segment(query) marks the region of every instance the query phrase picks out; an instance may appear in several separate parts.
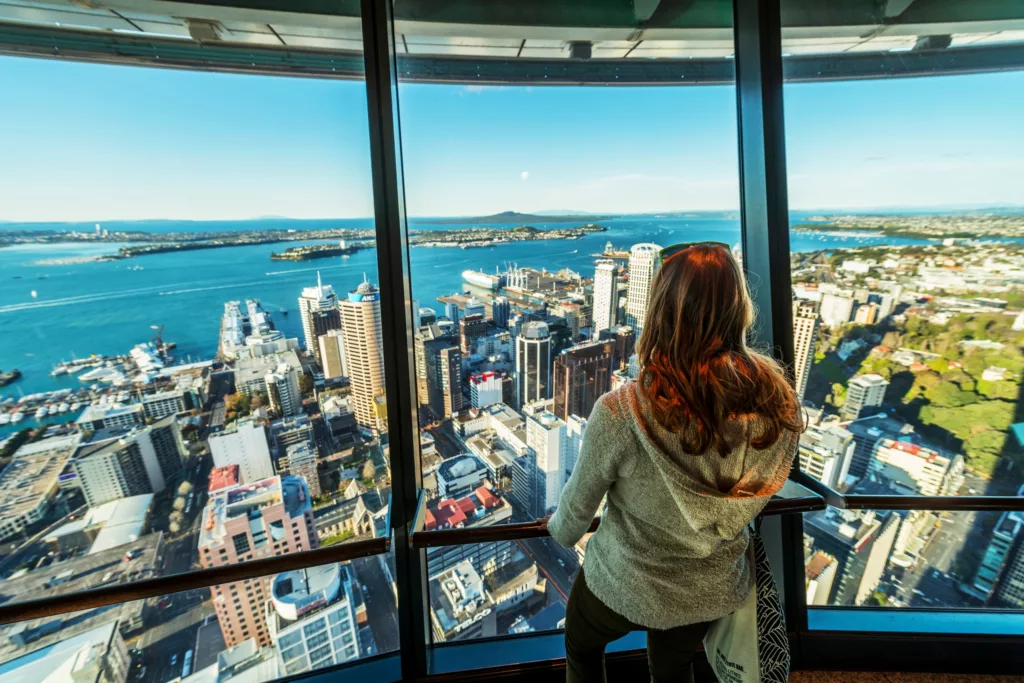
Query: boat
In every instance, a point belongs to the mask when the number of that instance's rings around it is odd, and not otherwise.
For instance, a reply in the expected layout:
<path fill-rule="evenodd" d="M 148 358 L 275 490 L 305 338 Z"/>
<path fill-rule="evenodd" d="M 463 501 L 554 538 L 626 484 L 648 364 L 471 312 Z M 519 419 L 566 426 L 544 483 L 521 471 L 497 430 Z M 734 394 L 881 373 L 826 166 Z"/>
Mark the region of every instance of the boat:
<path fill-rule="evenodd" d="M 485 289 L 494 291 L 500 289 L 503 283 L 503 278 L 499 275 L 483 273 L 483 271 L 467 270 L 462 273 L 463 279 L 469 284 Z"/>
<path fill-rule="evenodd" d="M 63 413 L 68 412 L 69 408 L 70 408 L 69 404 L 65 402 L 62 402 L 58 404 L 57 409 L 59 413 Z"/>
<path fill-rule="evenodd" d="M 0 372 L 0 387 L 6 386 L 20 378 L 22 375 L 18 369 L 14 369 L 6 372 Z"/>
<path fill-rule="evenodd" d="M 78 401 L 75 401 L 70 407 L 71 412 L 76 412 L 81 409 L 82 405 L 82 403 Z"/>
<path fill-rule="evenodd" d="M 68 374 L 68 368 L 63 365 L 58 365 L 51 371 L 50 376 L 56 377 Z"/>
<path fill-rule="evenodd" d="M 48 414 L 51 415 L 56 415 L 58 411 L 58 405 L 56 404 L 51 404 L 48 408 Z"/>
<path fill-rule="evenodd" d="M 48 412 L 47 406 L 41 406 L 36 410 L 34 415 L 35 419 L 39 420 L 46 416 Z"/>
<path fill-rule="evenodd" d="M 17 411 L 11 415 L 11 422 L 16 424 L 20 422 L 24 419 L 25 415 L 22 411 Z"/>
<path fill-rule="evenodd" d="M 7 413 L 0 413 L 0 425 L 6 425 L 10 423 L 11 419 L 11 415 Z"/>
<path fill-rule="evenodd" d="M 284 316 L 287 316 L 288 314 L 288 310 L 285 308 L 281 308 L 279 311 L 280 314 Z"/>

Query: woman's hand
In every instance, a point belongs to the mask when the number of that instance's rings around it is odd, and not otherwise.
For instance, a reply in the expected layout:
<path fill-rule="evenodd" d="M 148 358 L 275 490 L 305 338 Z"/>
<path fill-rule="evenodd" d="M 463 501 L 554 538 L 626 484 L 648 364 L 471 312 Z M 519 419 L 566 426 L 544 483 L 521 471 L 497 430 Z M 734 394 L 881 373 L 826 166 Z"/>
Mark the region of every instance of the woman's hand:
<path fill-rule="evenodd" d="M 540 530 L 544 531 L 548 531 L 548 523 L 551 518 L 551 514 L 542 518 L 538 518 L 537 521 Z"/>

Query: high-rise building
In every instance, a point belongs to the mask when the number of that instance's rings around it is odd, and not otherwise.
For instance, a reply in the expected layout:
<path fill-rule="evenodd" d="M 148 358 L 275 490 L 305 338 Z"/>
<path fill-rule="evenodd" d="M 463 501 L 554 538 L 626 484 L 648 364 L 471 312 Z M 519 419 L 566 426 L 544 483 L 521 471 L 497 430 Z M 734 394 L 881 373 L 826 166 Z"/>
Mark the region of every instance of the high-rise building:
<path fill-rule="evenodd" d="M 467 313 L 459 320 L 459 336 L 461 353 L 465 356 L 472 354 L 475 341 L 480 338 L 487 336 L 487 321 L 482 313 Z"/>
<path fill-rule="evenodd" d="M 624 325 L 614 329 L 600 331 L 598 337 L 599 341 L 611 341 L 614 343 L 613 362 L 613 368 L 617 370 L 625 368 L 628 364 L 630 357 L 634 354 L 634 350 L 636 341 L 636 333 L 631 327 Z"/>
<path fill-rule="evenodd" d="M 439 338 L 423 342 L 424 360 L 426 372 L 427 395 L 428 399 L 427 405 L 435 420 L 447 419 L 463 408 L 462 378 L 462 354 L 459 347 L 447 339 Z"/>
<path fill-rule="evenodd" d="M 508 298 L 502 296 L 498 296 L 493 299 L 491 306 L 492 312 L 492 319 L 496 327 L 500 329 L 504 329 L 508 327 L 509 320 L 511 316 L 511 307 Z"/>
<path fill-rule="evenodd" d="M 818 322 L 818 302 L 803 300 L 793 300 L 794 347 L 795 356 L 794 370 L 795 388 L 799 401 L 803 400 L 806 387 L 814 357 L 814 346 Z"/>
<path fill-rule="evenodd" d="M 471 406 L 478 409 L 503 402 L 503 377 L 498 373 L 488 371 L 471 375 L 469 379 Z"/>
<path fill-rule="evenodd" d="M 867 374 L 853 378 L 848 382 L 846 397 L 841 412 L 843 418 L 849 420 L 856 420 L 864 409 L 882 405 L 889 382 L 879 375 L 875 374 Z"/>
<path fill-rule="evenodd" d="M 266 434 L 266 430 L 262 423 L 253 418 L 243 418 L 220 432 L 210 435 L 208 443 L 215 467 L 225 467 L 236 464 L 239 468 L 242 482 L 252 482 L 272 477 L 275 473 Z"/>
<path fill-rule="evenodd" d="M 429 325 L 436 322 L 437 318 L 436 312 L 433 308 L 425 307 L 421 307 L 418 312 L 418 317 L 419 325 L 422 326 Z"/>
<path fill-rule="evenodd" d="M 289 415 L 301 412 L 300 378 L 304 373 L 298 353 L 292 349 L 288 351 L 256 357 L 247 357 L 239 359 L 235 364 L 234 375 L 236 391 L 251 396 L 256 393 L 261 393 L 270 399 L 271 389 L 274 389 L 277 401 L 276 410 L 288 410 L 281 415 Z"/>
<path fill-rule="evenodd" d="M 822 295 L 819 314 L 823 323 L 832 327 L 848 323 L 851 319 L 853 312 L 855 301 L 852 295 L 848 293 L 836 292 L 838 293 L 826 293 Z"/>
<path fill-rule="evenodd" d="M 317 467 L 317 453 L 315 447 L 308 442 L 292 444 L 286 449 L 287 468 L 290 475 L 302 477 L 306 482 L 310 495 L 315 498 L 322 494 Z"/>
<path fill-rule="evenodd" d="M 319 547 L 308 488 L 304 479 L 292 476 L 275 477 L 221 489 L 211 495 L 203 511 L 198 543 L 199 561 L 205 569 Z M 215 585 L 210 588 L 214 608 L 227 646 L 232 647 L 253 637 L 261 647 L 273 645 L 264 610 L 265 603 L 273 596 L 271 576 Z"/>
<path fill-rule="evenodd" d="M 883 439 L 876 443 L 874 458 L 871 464 L 871 472 L 876 476 L 887 480 L 896 488 L 911 495 L 937 496 L 954 495 L 963 482 L 964 460 L 958 453 L 951 458 L 942 455 L 935 451 L 913 443 L 888 439 Z"/>
<path fill-rule="evenodd" d="M 270 409 L 278 415 L 283 416 L 289 416 L 298 414 L 302 412 L 302 398 L 299 377 L 301 371 L 287 363 L 281 363 L 264 377 Z"/>
<path fill-rule="evenodd" d="M 596 340 L 602 331 L 617 327 L 618 297 L 618 268 L 615 262 L 610 260 L 601 260 L 596 263 L 593 290 L 593 315 L 592 335 Z"/>
<path fill-rule="evenodd" d="M 807 596 L 806 604 L 817 606 L 827 606 L 834 581 L 838 564 L 834 558 L 822 551 L 815 551 L 805 558 L 805 573 Z"/>
<path fill-rule="evenodd" d="M 588 418 L 595 403 L 599 397 L 610 390 L 614 355 L 614 344 L 609 341 L 600 341 L 578 346 L 564 351 L 556 357 L 553 365 L 554 387 L 554 412 L 561 420 L 567 420 L 572 415 Z"/>
<path fill-rule="evenodd" d="M 383 397 L 385 393 L 380 304 L 380 294 L 376 286 L 365 281 L 354 290 L 350 291 L 346 300 L 340 303 L 343 326 L 346 364 L 350 372 L 351 399 L 350 404 L 359 424 L 379 433 L 386 431 L 386 420 L 380 419 L 377 399 Z"/>
<path fill-rule="evenodd" d="M 828 426 L 811 425 L 800 435 L 798 450 L 802 471 L 835 489 L 843 485 L 848 474 L 855 450 L 854 436 L 849 432 L 834 423 Z"/>
<path fill-rule="evenodd" d="M 576 415 L 570 415 L 566 420 L 566 450 L 564 468 L 564 479 L 567 483 L 569 477 L 574 469 L 579 457 L 587 424 L 587 419 Z"/>
<path fill-rule="evenodd" d="M 812 513 L 805 516 L 805 534 L 811 537 L 814 549 L 830 555 L 836 560 L 835 578 L 832 583 L 827 604 L 842 606 L 863 604 L 877 587 L 885 569 L 901 520 L 900 516 L 892 512 L 883 513 L 867 510 L 831 510 L 821 513 Z"/>
<path fill-rule="evenodd" d="M 639 333 L 644 324 L 651 293 L 651 288 L 658 263 L 658 258 L 661 248 L 658 244 L 642 243 L 633 246 L 630 251 L 629 266 L 628 296 L 626 310 L 626 324 L 632 327 Z"/>
<path fill-rule="evenodd" d="M 286 572 L 273 578 L 265 610 L 269 637 L 276 645 L 282 673 L 292 675 L 336 665 L 359 658 L 360 648 L 356 609 L 357 602 L 362 603 L 348 565 L 333 564 Z"/>
<path fill-rule="evenodd" d="M 449 301 L 445 303 L 446 309 L 446 317 L 453 323 L 457 325 L 460 318 L 460 310 L 457 303 L 453 301 Z"/>
<path fill-rule="evenodd" d="M 334 329 L 319 336 L 318 341 L 320 353 L 320 361 L 325 379 L 334 379 L 348 376 L 348 369 L 345 361 L 344 342 L 343 332 L 339 329 Z"/>
<path fill-rule="evenodd" d="M 466 302 L 464 306 L 464 316 L 480 315 L 482 317 L 486 318 L 486 307 L 481 301 L 471 296 Z"/>
<path fill-rule="evenodd" d="M 547 324 L 542 321 L 531 321 L 524 323 L 516 339 L 516 367 L 518 387 L 518 406 L 522 406 L 535 401 L 548 399 L 550 397 L 551 351 L 552 340 Z"/>
<path fill-rule="evenodd" d="M 1017 577 L 1015 574 L 1024 570 L 1024 554 L 1020 547 L 1024 541 L 1024 511 L 1005 511 L 1000 516 L 992 532 L 992 536 L 974 578 L 973 588 L 981 599 L 989 601 L 996 597 L 996 593 L 1001 584 L 1008 600 L 1003 601 L 1007 606 L 1024 607 L 1024 583 L 1017 584 L 1024 576 Z M 1024 496 L 1024 485 L 1018 492 L 1018 496 Z M 1015 589 L 1021 591 L 1014 596 Z"/>
<path fill-rule="evenodd" d="M 557 507 L 561 492 L 565 482 L 565 463 L 568 453 L 568 447 L 565 422 L 549 411 L 543 410 L 532 413 L 528 410 L 526 417 L 526 440 L 534 471 L 536 494 L 535 500 L 536 508 L 531 514 L 542 516 Z"/>
<path fill-rule="evenodd" d="M 91 440 L 78 448 L 71 463 L 88 506 L 94 507 L 116 499 L 163 491 L 181 470 L 187 453 L 174 417 L 169 416 L 143 427 L 121 427 L 94 434 Z"/>
<path fill-rule="evenodd" d="M 872 302 L 859 305 L 856 309 L 854 315 L 854 323 L 862 325 L 870 325 L 876 323 L 879 306 L 877 303 Z"/>
<path fill-rule="evenodd" d="M 429 578 L 430 611 L 432 631 L 434 642 L 469 640 L 497 635 L 495 605 L 481 577 L 468 560 Z"/>
<path fill-rule="evenodd" d="M 322 285 L 319 271 L 317 277 L 317 286 L 304 288 L 298 300 L 299 311 L 303 330 L 306 349 L 313 353 L 318 364 L 322 364 L 321 352 L 318 342 L 318 337 L 332 330 L 340 329 L 341 325 L 337 297 L 331 285 Z"/>

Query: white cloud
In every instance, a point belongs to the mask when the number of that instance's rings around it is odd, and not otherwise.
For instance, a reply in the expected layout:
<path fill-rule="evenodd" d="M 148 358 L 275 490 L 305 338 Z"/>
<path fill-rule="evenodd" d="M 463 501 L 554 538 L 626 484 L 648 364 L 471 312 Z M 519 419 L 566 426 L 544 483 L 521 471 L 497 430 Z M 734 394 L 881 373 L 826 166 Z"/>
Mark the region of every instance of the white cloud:
<path fill-rule="evenodd" d="M 529 177 L 529 172 L 527 171 L 523 171 L 520 175 L 522 181 L 526 181 Z"/>

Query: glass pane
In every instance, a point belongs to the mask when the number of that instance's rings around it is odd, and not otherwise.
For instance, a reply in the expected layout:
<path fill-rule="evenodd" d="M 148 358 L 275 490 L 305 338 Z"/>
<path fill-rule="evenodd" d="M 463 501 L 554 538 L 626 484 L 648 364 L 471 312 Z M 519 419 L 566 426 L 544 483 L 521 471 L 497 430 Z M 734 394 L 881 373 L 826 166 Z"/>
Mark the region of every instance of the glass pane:
<path fill-rule="evenodd" d="M 1007 30 L 1023 17 L 1019 7 L 1005 9 L 1014 16 L 990 17 L 983 36 L 976 31 L 979 6 L 957 7 L 955 17 L 911 4 L 888 8 L 899 16 L 885 15 L 883 6 L 860 3 L 831 3 L 826 10 L 806 13 L 795 3 L 783 3 L 786 132 L 793 278 L 796 375 L 811 426 L 800 441 L 801 468 L 830 485 L 850 493 L 928 495 L 1015 495 L 1024 480 L 1022 373 L 1024 369 L 1024 276 L 1021 246 L 1024 236 L 1024 188 L 1013 179 L 1020 177 L 1024 138 L 1016 132 L 1024 77 L 1024 59 L 1005 43 L 1020 45 L 1020 33 Z"/>
<path fill-rule="evenodd" d="M 572 580 L 582 563 L 585 541 L 576 549 L 566 550 L 550 539 L 525 540 L 427 548 L 427 556 L 433 642 L 458 641 L 563 628 Z"/>
<path fill-rule="evenodd" d="M 807 600 L 809 606 L 840 606 L 940 608 L 1024 608 L 1024 512 L 968 512 L 831 510 L 804 515 L 804 536 Z"/>
<path fill-rule="evenodd" d="M 6 91 L 0 126 L 20 133 L 6 142 L 0 168 L 4 199 L 0 220 L 0 364 L 1 438 L 0 572 L 16 601 L 263 558 L 385 534 L 390 485 L 365 85 L 361 76 L 332 80 L 4 57 L 0 61 Z M 118 15 L 135 29 L 94 24 L 112 18 L 111 11 L 69 8 L 77 17 L 60 25 L 100 30 L 113 39 L 138 31 L 182 36 L 175 43 L 179 61 L 201 42 L 213 61 L 240 57 L 257 72 L 266 64 L 250 44 L 328 48 L 330 57 L 362 63 L 358 2 L 332 16 L 269 15 L 266 11 L 195 6 L 197 20 L 154 16 L 141 4 Z M 271 584 L 254 579 L 195 592 L 187 609 L 217 610 L 214 624 L 229 649 L 253 638 L 260 647 L 275 647 L 275 635 L 264 614 Z M 160 609 L 142 627 L 140 638 L 164 638 L 180 615 Z M 352 580 L 382 598 L 392 593 L 377 570 Z M 374 613 L 370 597 L 361 623 L 393 619 L 393 600 Z M 323 645 L 304 654 L 311 666 L 324 662 Z M 378 638 L 378 647 L 397 648 L 394 630 Z M 24 16 L 43 17 L 59 11 L 48 5 Z M 349 29 L 356 41 L 331 43 Z M 301 669 L 296 658 L 281 673 Z"/>
<path fill-rule="evenodd" d="M 191 683 L 235 679 L 258 682 L 271 681 L 289 675 L 343 664 L 398 649 L 396 605 L 390 585 L 394 562 L 388 554 L 253 579 L 244 585 L 255 589 L 255 594 L 239 606 L 227 597 L 211 600 L 208 588 L 182 592 L 155 598 L 7 625 L 0 649 L 0 681 L 48 681 L 91 666 L 106 673 L 102 680 L 162 683 L 179 679 Z M 336 642 L 326 636 L 326 624 L 337 623 L 341 633 Z M 224 619 L 232 611 L 245 612 L 245 620 Z"/>

